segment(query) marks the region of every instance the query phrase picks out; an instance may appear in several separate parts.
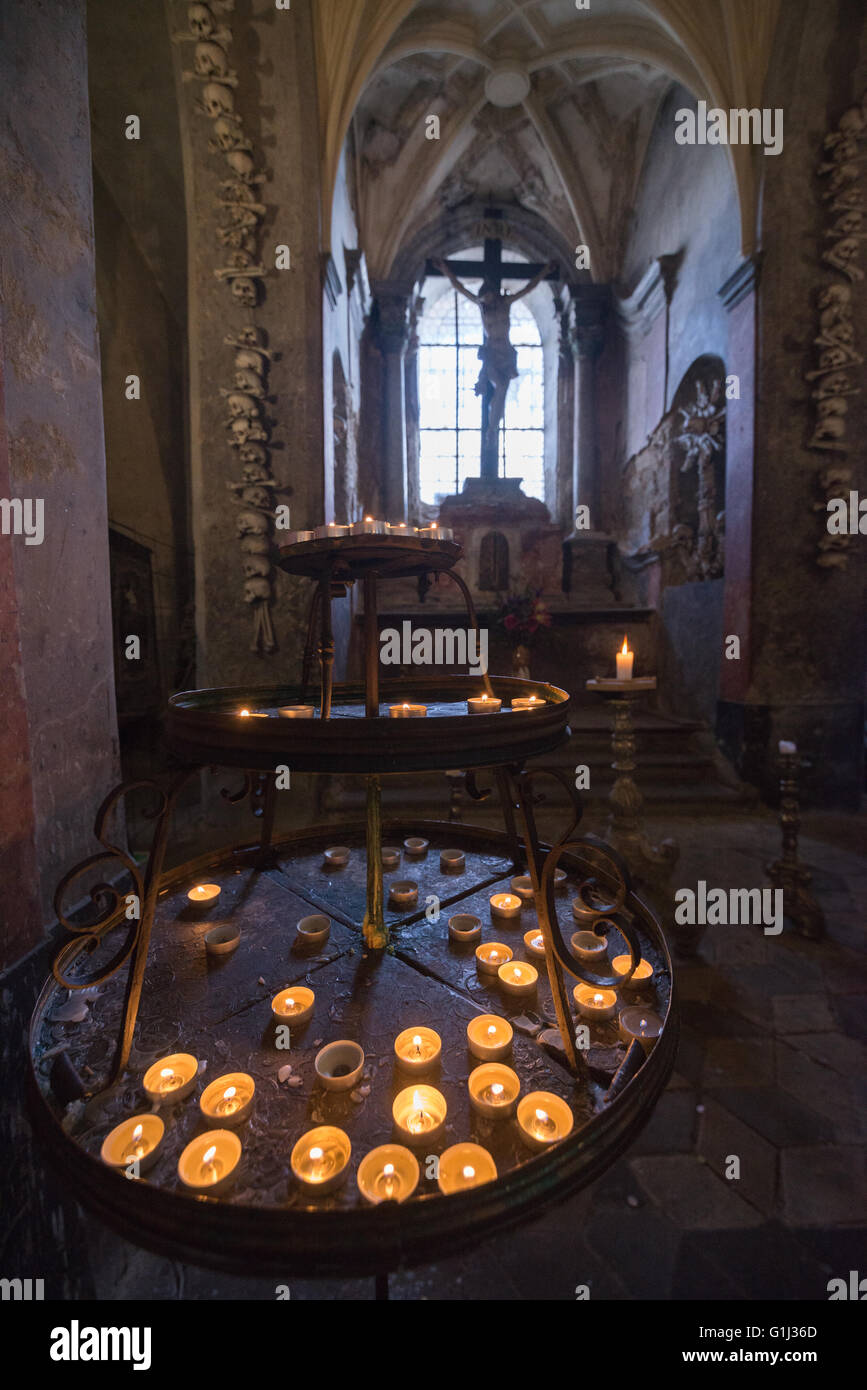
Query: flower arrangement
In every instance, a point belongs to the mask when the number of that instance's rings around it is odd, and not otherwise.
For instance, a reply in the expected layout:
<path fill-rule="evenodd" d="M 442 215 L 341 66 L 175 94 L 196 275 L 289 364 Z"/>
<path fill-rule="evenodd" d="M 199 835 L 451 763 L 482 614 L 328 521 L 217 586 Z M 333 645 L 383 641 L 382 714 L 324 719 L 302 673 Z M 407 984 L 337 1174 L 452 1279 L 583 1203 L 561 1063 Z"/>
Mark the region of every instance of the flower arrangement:
<path fill-rule="evenodd" d="M 532 646 L 546 630 L 552 626 L 552 616 L 539 591 L 527 590 L 524 594 L 514 593 L 506 595 L 494 615 L 495 627 L 502 629 L 511 645 Z"/>

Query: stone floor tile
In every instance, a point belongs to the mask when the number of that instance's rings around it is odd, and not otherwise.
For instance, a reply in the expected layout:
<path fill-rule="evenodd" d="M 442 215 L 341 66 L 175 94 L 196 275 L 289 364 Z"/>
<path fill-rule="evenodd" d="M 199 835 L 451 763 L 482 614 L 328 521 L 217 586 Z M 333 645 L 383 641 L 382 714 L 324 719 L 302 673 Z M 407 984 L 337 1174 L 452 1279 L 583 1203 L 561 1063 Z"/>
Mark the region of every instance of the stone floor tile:
<path fill-rule="evenodd" d="M 672 1300 L 696 1301 L 701 1300 L 715 1301 L 720 1300 L 740 1301 L 746 1297 L 743 1289 L 730 1278 L 711 1258 L 713 1245 L 716 1239 L 716 1233 L 696 1232 L 686 1232 L 680 1244 L 678 1258 L 672 1282 L 671 1293 Z"/>
<path fill-rule="evenodd" d="M 784 1217 L 790 1225 L 826 1227 L 830 1224 L 853 1225 L 867 1221 L 867 1176 L 864 1150 L 853 1146 L 832 1145 L 820 1147 L 788 1148 L 781 1155 L 781 1190 Z"/>
<path fill-rule="evenodd" d="M 596 1255 L 610 1265 L 632 1298 L 666 1300 L 670 1298 L 672 1281 L 677 1264 L 681 1231 L 651 1204 L 638 1209 L 608 1210 L 593 1213 L 585 1233 L 587 1244 Z"/>
<path fill-rule="evenodd" d="M 680 1031 L 676 1064 L 677 1071 L 688 1080 L 691 1085 L 698 1085 L 701 1081 L 705 1060 L 704 1040 L 690 1028 L 684 1024 Z"/>
<path fill-rule="evenodd" d="M 671 1155 L 631 1159 L 631 1167 L 642 1186 L 672 1221 L 683 1230 L 717 1230 L 761 1224 L 762 1215 L 737 1193 L 735 1184 L 724 1181 L 704 1162 L 694 1155 Z"/>
<path fill-rule="evenodd" d="M 844 1034 L 867 1041 L 867 992 L 843 997 L 836 997 L 835 1006 Z"/>
<path fill-rule="evenodd" d="M 770 939 L 763 934 L 759 928 L 747 926 L 719 926 L 706 928 L 707 958 L 717 964 L 725 964 L 743 966 L 756 966 L 767 964 L 771 958 Z"/>
<path fill-rule="evenodd" d="M 830 1121 L 836 1138 L 842 1142 L 858 1142 L 867 1135 L 867 1115 L 859 1103 L 852 1083 L 855 1078 L 840 1073 L 806 1056 L 791 1045 L 788 1040 L 779 1039 L 774 1043 L 778 1084 L 801 1102 Z"/>
<path fill-rule="evenodd" d="M 772 998 L 772 1012 L 774 1031 L 779 1034 L 814 1033 L 833 1030 L 836 1026 L 836 1022 L 831 1012 L 827 996 L 823 993 L 810 994 L 776 995 Z"/>
<path fill-rule="evenodd" d="M 643 1132 L 628 1151 L 629 1157 L 644 1154 L 679 1152 L 689 1152 L 693 1146 L 698 1120 L 695 1091 L 691 1089 L 684 1091 L 668 1091 L 663 1094 Z"/>
<path fill-rule="evenodd" d="M 799 1102 L 795 1097 L 780 1089 L 771 1087 L 724 1087 L 714 1092 L 715 1098 L 779 1149 L 786 1145 L 832 1141 L 836 1135 L 832 1122 Z"/>
<path fill-rule="evenodd" d="M 680 1003 L 681 1022 L 687 1023 L 697 1033 L 705 1037 L 752 1036 L 765 1031 L 758 1024 L 739 1014 L 730 1008 L 725 1008 L 717 1004 L 687 1000 Z"/>
<path fill-rule="evenodd" d="M 864 1043 L 838 1032 L 826 1032 L 815 1034 L 799 1034 L 786 1040 L 798 1051 L 844 1075 L 867 1075 L 867 1047 Z"/>
<path fill-rule="evenodd" d="M 746 1298 L 760 1300 L 819 1300 L 827 1298 L 826 1286 L 828 1277 L 819 1259 L 801 1244 L 781 1222 L 767 1222 L 752 1229 L 716 1232 L 705 1248 L 706 1257 L 718 1266 L 725 1276 L 743 1290 Z"/>
<path fill-rule="evenodd" d="M 747 1038 L 712 1038 L 708 1040 L 702 1079 L 705 1087 L 736 1087 L 764 1086 L 772 1083 L 774 1075 L 773 1051 L 770 1039 L 755 1036 Z"/>
<path fill-rule="evenodd" d="M 696 1150 L 716 1173 L 726 1181 L 731 1181 L 736 1191 L 766 1216 L 773 1217 L 776 1211 L 778 1151 L 774 1146 L 722 1105 L 713 1096 L 704 1097 Z M 729 1155 L 736 1155 L 740 1160 L 740 1179 L 732 1180 L 724 1178 Z"/>

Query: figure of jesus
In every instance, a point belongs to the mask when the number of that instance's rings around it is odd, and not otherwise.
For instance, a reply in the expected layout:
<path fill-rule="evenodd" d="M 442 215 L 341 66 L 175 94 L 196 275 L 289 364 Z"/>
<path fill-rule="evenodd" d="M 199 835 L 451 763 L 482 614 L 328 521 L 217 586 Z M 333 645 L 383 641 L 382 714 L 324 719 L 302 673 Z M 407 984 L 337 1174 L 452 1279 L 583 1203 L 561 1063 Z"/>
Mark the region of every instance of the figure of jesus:
<path fill-rule="evenodd" d="M 483 324 L 484 342 L 477 352 L 482 364 L 475 388 L 475 394 L 488 398 L 488 410 L 482 445 L 482 474 L 496 477 L 500 424 L 503 417 L 507 392 L 511 380 L 518 376 L 517 353 L 509 338 L 510 312 L 511 304 L 529 294 L 557 265 L 553 260 L 549 262 L 518 292 L 511 294 L 500 291 L 495 283 L 485 279 L 478 295 L 472 293 L 459 281 L 445 260 L 433 260 L 434 267 L 449 280 L 455 289 L 480 308 Z"/>

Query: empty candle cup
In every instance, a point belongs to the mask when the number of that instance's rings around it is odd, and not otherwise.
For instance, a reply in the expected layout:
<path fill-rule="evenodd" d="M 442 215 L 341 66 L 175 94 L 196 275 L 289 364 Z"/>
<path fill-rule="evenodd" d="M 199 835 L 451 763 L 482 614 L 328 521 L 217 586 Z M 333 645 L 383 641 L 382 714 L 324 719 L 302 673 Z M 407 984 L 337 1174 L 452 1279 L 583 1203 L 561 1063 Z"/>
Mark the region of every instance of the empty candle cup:
<path fill-rule="evenodd" d="M 440 870 L 446 873 L 453 873 L 462 872 L 465 868 L 466 864 L 466 860 L 464 852 L 458 849 L 445 849 L 440 852 Z"/>
<path fill-rule="evenodd" d="M 496 1061 L 510 1054 L 513 1041 L 513 1029 L 508 1021 L 496 1015 L 482 1014 L 471 1019 L 467 1026 L 467 1039 L 470 1052 L 481 1061 Z"/>
<path fill-rule="evenodd" d="M 496 977 L 501 965 L 512 960 L 513 954 L 510 948 L 506 944 L 495 942 L 487 942 L 477 947 L 475 952 L 477 973 L 481 975 Z"/>
<path fill-rule="evenodd" d="M 290 705 L 288 706 L 278 707 L 278 716 L 291 719 L 313 719 L 315 716 L 315 708 L 311 705 Z"/>
<path fill-rule="evenodd" d="M 418 883 L 411 880 L 395 880 L 389 886 L 389 904 L 396 909 L 401 910 L 416 906 L 418 901 Z"/>
<path fill-rule="evenodd" d="M 313 1014 L 315 995 L 313 990 L 305 986 L 296 985 L 283 990 L 272 999 L 271 1006 L 272 1016 L 276 1023 L 287 1024 L 291 1027 L 299 1027 L 309 1021 Z"/>
<path fill-rule="evenodd" d="M 611 962 L 613 973 L 620 978 L 619 987 L 626 992 L 637 991 L 651 984 L 654 973 L 651 963 L 643 958 L 639 961 L 633 974 L 627 981 L 626 977 L 631 966 L 632 959 L 629 954 L 614 956 Z"/>
<path fill-rule="evenodd" d="M 381 862 L 383 870 L 392 870 L 398 867 L 400 862 L 400 850 L 396 847 L 387 847 L 383 846 L 381 849 Z"/>
<path fill-rule="evenodd" d="M 517 1120 L 522 1140 L 531 1148 L 542 1150 L 566 1137 L 573 1129 L 574 1119 L 570 1106 L 553 1092 L 537 1091 L 524 1096 L 519 1102 L 517 1109 Z"/>
<path fill-rule="evenodd" d="M 236 924 L 226 923 L 214 927 L 205 933 L 204 940 L 206 952 L 212 956 L 221 956 L 228 955 L 234 952 L 240 944 L 241 936 L 240 929 Z"/>
<path fill-rule="evenodd" d="M 195 885 L 187 894 L 187 900 L 188 908 L 195 911 L 204 913 L 216 905 L 221 894 L 221 889 L 219 885 L 211 883 Z"/>
<path fill-rule="evenodd" d="M 429 841 L 423 837 L 413 836 L 405 839 L 403 843 L 407 855 L 414 857 L 419 857 L 425 854 L 429 846 Z"/>
<path fill-rule="evenodd" d="M 406 1071 L 421 1072 L 429 1070 L 439 1061 L 441 1053 L 441 1039 L 437 1032 L 427 1027 L 418 1026 L 405 1029 L 397 1037 L 394 1044 L 394 1049 L 397 1065 Z"/>
<path fill-rule="evenodd" d="M 478 1186 L 496 1179 L 497 1171 L 495 1162 L 489 1151 L 477 1144 L 469 1142 L 463 1142 L 447 1148 L 439 1158 L 437 1181 L 441 1192 L 446 1195 Z"/>
<path fill-rule="evenodd" d="M 293 949 L 301 953 L 310 952 L 320 949 L 327 943 L 330 933 L 331 923 L 329 918 L 322 914 L 314 914 L 300 919 L 296 925 L 296 936 L 293 945 Z"/>
<path fill-rule="evenodd" d="M 521 1085 L 519 1077 L 513 1069 L 500 1063 L 485 1063 L 470 1072 L 467 1085 L 471 1106 L 478 1113 L 489 1119 L 505 1119 L 515 1112 Z"/>
<path fill-rule="evenodd" d="M 573 996 L 578 1011 L 581 1016 L 592 1021 L 603 1021 L 614 1017 L 616 1013 L 618 1000 L 616 991 L 612 989 L 598 988 L 581 982 L 573 990 Z"/>
<path fill-rule="evenodd" d="M 481 919 L 471 914 L 457 914 L 449 918 L 448 927 L 450 940 L 459 945 L 471 944 L 480 940 L 482 928 Z"/>
<path fill-rule="evenodd" d="M 524 942 L 527 953 L 536 958 L 543 959 L 545 956 L 545 948 L 543 935 L 538 927 L 530 930 L 524 934 Z"/>
<path fill-rule="evenodd" d="M 178 1161 L 177 1174 L 185 1188 L 200 1195 L 215 1196 L 227 1191 L 236 1179 L 242 1151 L 241 1141 L 231 1129 L 211 1129 L 191 1141 L 183 1150 Z"/>
<path fill-rule="evenodd" d="M 419 1162 L 412 1151 L 403 1145 L 385 1144 L 370 1151 L 360 1162 L 357 1173 L 357 1185 L 363 1197 L 372 1204 L 388 1201 L 403 1202 L 412 1195 L 418 1185 L 420 1174 Z"/>
<path fill-rule="evenodd" d="M 349 860 L 351 851 L 347 846 L 336 846 L 328 848 L 324 851 L 324 861 L 327 866 L 333 868 L 341 868 L 346 866 Z"/>
<path fill-rule="evenodd" d="M 130 1172 L 136 1176 L 150 1169 L 158 1159 L 165 1129 L 162 1119 L 156 1114 L 146 1112 L 123 1121 L 112 1129 L 103 1142 L 99 1155 L 105 1164 L 121 1172 Z"/>
<path fill-rule="evenodd" d="M 640 1005 L 622 1009 L 619 1020 L 619 1031 L 621 1039 L 628 1044 L 635 1040 L 639 1042 L 645 1053 L 649 1054 L 656 1044 L 663 1026 L 663 1019 L 652 1010 L 643 1009 Z"/>
<path fill-rule="evenodd" d="M 290 1156 L 290 1167 L 296 1182 L 311 1195 L 321 1195 L 333 1191 L 343 1183 L 348 1175 L 351 1144 L 348 1135 L 336 1126 L 324 1125 L 308 1131 L 295 1143 Z"/>
<path fill-rule="evenodd" d="M 532 902 L 535 896 L 532 881 L 529 875 L 519 875 L 511 879 L 510 886 L 512 893 L 516 894 L 525 902 Z"/>
<path fill-rule="evenodd" d="M 592 963 L 601 961 L 607 954 L 607 940 L 594 932 L 582 929 L 571 936 L 571 946 L 576 956 L 583 961 Z"/>
<path fill-rule="evenodd" d="M 317 1054 L 314 1060 L 314 1069 L 317 1077 L 324 1089 L 331 1091 L 343 1091 L 352 1089 L 360 1079 L 363 1070 L 365 1055 L 360 1045 L 350 1040 L 338 1040 L 324 1046 Z"/>
<path fill-rule="evenodd" d="M 538 982 L 538 972 L 534 966 L 525 962 L 512 961 L 501 965 L 498 970 L 498 981 L 500 990 L 508 996 L 516 998 L 528 998 L 535 994 Z"/>
<path fill-rule="evenodd" d="M 520 918 L 522 906 L 522 900 L 517 894 L 503 893 L 497 893 L 490 898 L 490 906 L 491 918 L 494 923 L 517 925 Z"/>
<path fill-rule="evenodd" d="M 231 1073 L 218 1078 L 206 1087 L 200 1098 L 199 1104 L 202 1115 L 208 1125 L 233 1128 L 244 1122 L 249 1116 L 252 1110 L 255 1092 L 255 1084 L 252 1077 L 244 1073 Z"/>
<path fill-rule="evenodd" d="M 412 1145 L 432 1143 L 441 1133 L 445 1123 L 447 1108 L 445 1097 L 436 1089 L 427 1085 L 416 1085 L 400 1091 L 394 1100 L 392 1110 L 394 1125 L 402 1141 Z"/>
<path fill-rule="evenodd" d="M 502 702 L 500 698 L 486 695 L 468 698 L 467 703 L 468 714 L 488 714 L 500 712 Z"/>
<path fill-rule="evenodd" d="M 195 1086 L 198 1070 L 198 1060 L 190 1054 L 179 1053 L 169 1055 L 155 1062 L 145 1073 L 143 1079 L 143 1089 L 150 1100 L 160 1105 L 169 1105 L 177 1103 L 189 1096 Z"/>

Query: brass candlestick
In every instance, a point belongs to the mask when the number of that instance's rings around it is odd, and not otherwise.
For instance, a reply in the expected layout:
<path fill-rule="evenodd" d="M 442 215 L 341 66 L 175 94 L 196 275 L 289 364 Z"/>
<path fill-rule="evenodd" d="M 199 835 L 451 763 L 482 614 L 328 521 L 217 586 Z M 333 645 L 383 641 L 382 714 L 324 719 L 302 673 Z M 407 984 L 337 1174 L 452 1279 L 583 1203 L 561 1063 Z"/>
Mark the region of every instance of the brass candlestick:
<path fill-rule="evenodd" d="M 784 915 L 792 920 L 801 934 L 812 939 L 819 939 L 825 935 L 825 921 L 823 911 L 808 889 L 813 875 L 798 859 L 798 834 L 800 826 L 799 788 L 798 775 L 801 764 L 801 758 L 795 745 L 781 742 L 779 747 L 780 779 L 780 823 L 782 834 L 782 856 L 765 867 L 774 888 L 782 888 L 784 896 Z"/>

